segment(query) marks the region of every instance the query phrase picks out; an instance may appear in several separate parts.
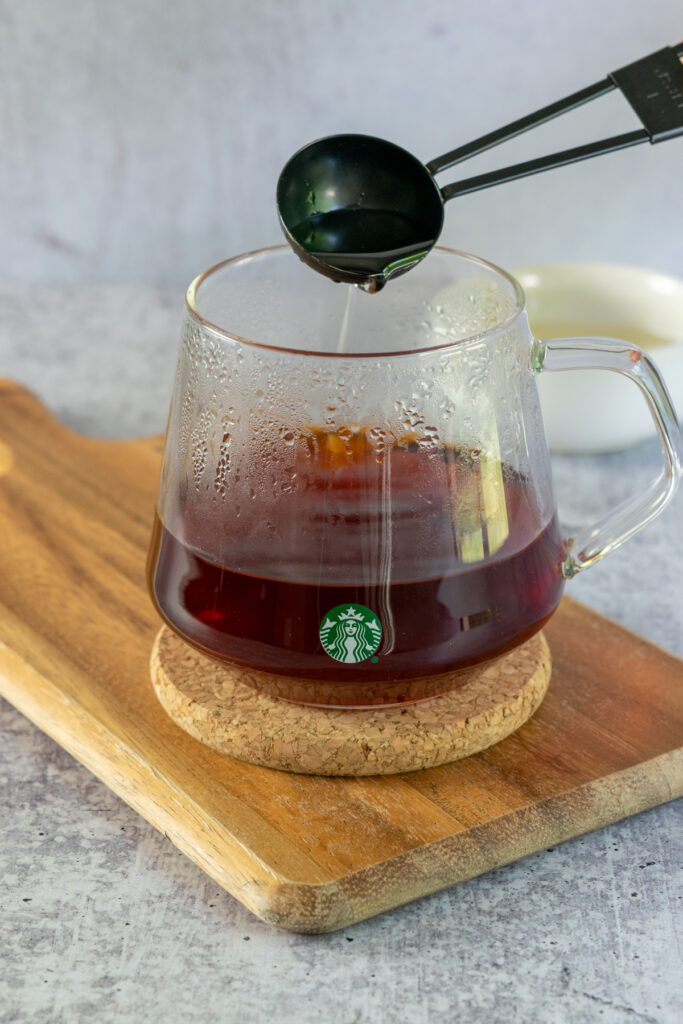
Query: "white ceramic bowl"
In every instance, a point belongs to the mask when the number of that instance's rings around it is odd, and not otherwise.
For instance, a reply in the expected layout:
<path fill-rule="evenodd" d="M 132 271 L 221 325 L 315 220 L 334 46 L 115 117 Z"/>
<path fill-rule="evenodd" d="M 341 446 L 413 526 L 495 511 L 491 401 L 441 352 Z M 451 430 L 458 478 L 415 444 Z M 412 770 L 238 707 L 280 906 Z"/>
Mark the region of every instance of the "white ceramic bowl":
<path fill-rule="evenodd" d="M 660 370 L 679 416 L 683 413 L 683 280 L 649 270 L 614 264 L 570 262 L 520 267 L 512 272 L 525 290 L 530 326 L 535 336 L 544 340 L 554 337 L 619 337 L 644 349 Z M 589 370 L 584 371 L 540 374 L 539 387 L 548 442 L 554 452 L 597 452 L 623 449 L 656 434 L 646 402 L 635 385 L 615 372 Z"/>

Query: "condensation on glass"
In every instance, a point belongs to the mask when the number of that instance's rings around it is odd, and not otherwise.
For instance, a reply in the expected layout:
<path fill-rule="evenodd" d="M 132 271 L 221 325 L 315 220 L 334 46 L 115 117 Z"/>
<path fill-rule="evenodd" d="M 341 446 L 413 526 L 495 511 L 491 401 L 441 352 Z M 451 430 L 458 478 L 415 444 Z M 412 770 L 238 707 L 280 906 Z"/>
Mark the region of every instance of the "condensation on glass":
<path fill-rule="evenodd" d="M 537 631 L 557 607 L 565 579 L 614 548 L 668 502 L 680 472 L 680 440 L 666 392 L 649 360 L 627 343 L 600 341 L 535 342 L 529 331 L 521 288 L 512 278 L 485 262 L 441 249 L 399 282 L 372 296 L 313 275 L 284 247 L 238 257 L 204 274 L 190 288 L 170 415 L 149 572 L 151 592 L 164 618 L 181 636 L 207 653 L 246 668 L 253 685 L 286 699 L 321 705 L 355 707 L 423 699 L 456 686 L 464 669 L 499 656 Z M 646 495 L 640 495 L 576 538 L 563 538 L 557 524 L 549 461 L 536 386 L 538 372 L 579 366 L 613 368 L 634 378 L 646 395 L 662 440 L 665 468 Z"/>

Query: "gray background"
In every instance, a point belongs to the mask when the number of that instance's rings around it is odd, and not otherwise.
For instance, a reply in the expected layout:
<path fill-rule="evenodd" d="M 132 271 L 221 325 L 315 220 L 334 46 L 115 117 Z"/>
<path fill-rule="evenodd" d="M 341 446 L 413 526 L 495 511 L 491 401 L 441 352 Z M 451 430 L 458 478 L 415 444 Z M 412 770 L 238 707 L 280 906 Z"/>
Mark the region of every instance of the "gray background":
<path fill-rule="evenodd" d="M 187 284 L 202 268 L 235 253 L 270 244 L 280 237 L 273 201 L 275 181 L 284 161 L 305 142 L 332 132 L 361 131 L 392 139 L 425 160 L 604 77 L 606 73 L 682 37 L 683 21 L 679 0 L 488 0 L 479 4 L 466 0 L 161 0 L 0 0 L 0 66 L 2 73 L 0 193 L 5 199 L 0 231 L 0 279 L 19 282 Z M 443 242 L 507 266 L 561 258 L 607 259 L 679 271 L 680 239 L 672 215 L 681 213 L 680 142 L 629 150 L 450 202 Z M 441 176 L 441 182 L 640 126 L 622 96 L 613 94 Z"/>
<path fill-rule="evenodd" d="M 27 383 L 68 425 L 99 436 L 135 436 L 163 429 L 185 283 L 214 260 L 279 239 L 271 197 L 277 171 L 294 148 L 319 134 L 342 130 L 377 131 L 426 158 L 600 77 L 604 72 L 682 36 L 679 2 L 481 3 L 295 0 L 288 2 L 87 2 L 0 3 L 1 120 L 0 373 Z M 328 937 L 291 936 L 262 925 L 62 750 L 5 703 L 0 703 L 0 930 L 0 1022 L 213 1021 L 384 1024 L 442 1021 L 562 1024 L 680 1021 L 681 804 L 670 804 Z M 598 160 L 457 201 L 449 208 L 445 241 L 507 265 L 558 258 L 614 259 L 680 273 L 680 142 Z M 680 496 L 658 521 L 595 569 L 572 582 L 571 593 L 683 656 L 683 561 Z M 659 458 L 655 443 L 610 456 L 553 460 L 559 502 L 572 519 L 593 517 L 644 483 Z M 467 172 L 635 126 L 632 114 L 613 96 L 468 167 Z"/>

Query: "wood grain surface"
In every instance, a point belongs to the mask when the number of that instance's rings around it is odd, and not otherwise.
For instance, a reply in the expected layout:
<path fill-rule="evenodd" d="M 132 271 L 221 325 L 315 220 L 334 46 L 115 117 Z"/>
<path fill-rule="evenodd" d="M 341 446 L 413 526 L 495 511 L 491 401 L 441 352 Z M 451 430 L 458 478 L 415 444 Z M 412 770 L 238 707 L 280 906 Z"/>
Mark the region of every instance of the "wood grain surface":
<path fill-rule="evenodd" d="M 149 656 L 160 624 L 145 590 L 144 569 L 161 453 L 161 440 L 112 442 L 82 438 L 56 423 L 29 393 L 5 380 L 0 390 L 0 693 L 76 757 L 253 912 L 274 925 L 307 933 L 333 930 L 683 794 L 683 661 L 566 598 L 545 630 L 552 651 L 553 673 L 547 697 L 536 715 L 508 739 L 466 760 L 404 775 L 350 779 L 298 775 L 244 763 L 215 752 L 180 729 L 160 707 L 149 678 Z"/>

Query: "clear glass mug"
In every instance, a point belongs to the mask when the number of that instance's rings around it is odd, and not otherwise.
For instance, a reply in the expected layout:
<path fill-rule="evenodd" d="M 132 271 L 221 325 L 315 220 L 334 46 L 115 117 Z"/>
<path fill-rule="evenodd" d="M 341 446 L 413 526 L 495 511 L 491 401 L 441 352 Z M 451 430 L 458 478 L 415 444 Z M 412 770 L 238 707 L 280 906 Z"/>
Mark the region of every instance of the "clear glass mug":
<path fill-rule="evenodd" d="M 241 678 L 273 696 L 320 706 L 363 707 L 429 698 L 455 687 L 467 668 L 498 657 L 538 632 L 559 604 L 565 581 L 621 544 L 666 506 L 681 475 L 683 446 L 671 402 L 656 369 L 644 353 L 625 342 L 606 339 L 537 341 L 530 334 L 520 285 L 504 271 L 473 257 L 440 248 L 401 281 L 372 296 L 314 275 L 284 246 L 232 258 L 206 272 L 190 285 L 147 574 L 151 592 L 162 617 L 181 637 L 205 653 L 242 668 Z M 564 538 L 557 523 L 549 460 L 536 386 L 540 372 L 590 367 L 622 372 L 636 382 L 649 406 L 661 441 L 664 468 L 649 487 L 573 538 Z"/>

